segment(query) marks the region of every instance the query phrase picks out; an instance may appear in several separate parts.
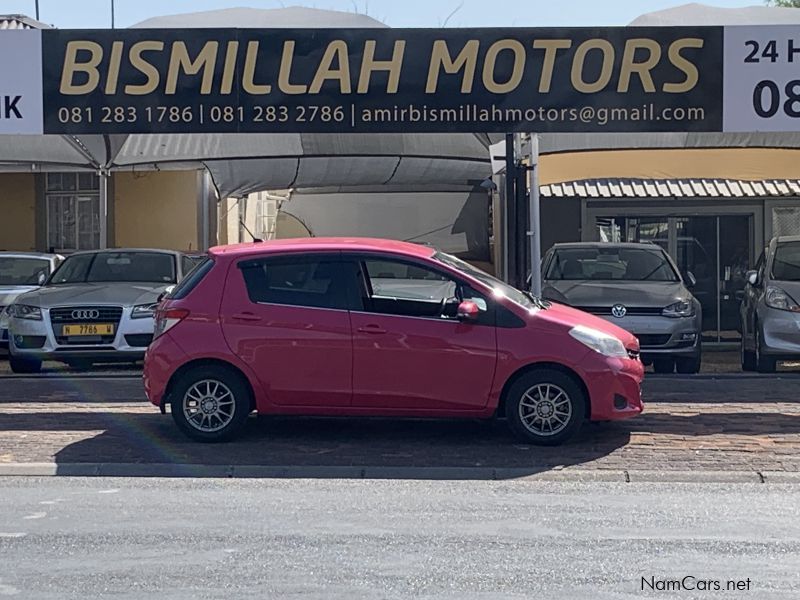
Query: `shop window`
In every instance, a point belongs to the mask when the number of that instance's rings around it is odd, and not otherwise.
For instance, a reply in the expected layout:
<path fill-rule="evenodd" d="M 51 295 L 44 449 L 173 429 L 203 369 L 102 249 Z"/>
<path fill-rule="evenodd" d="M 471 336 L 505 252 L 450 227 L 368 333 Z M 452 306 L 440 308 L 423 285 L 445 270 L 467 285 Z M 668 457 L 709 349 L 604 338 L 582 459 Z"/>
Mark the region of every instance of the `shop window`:
<path fill-rule="evenodd" d="M 800 235 L 800 207 L 776 207 L 772 209 L 772 231 L 774 236 Z"/>
<path fill-rule="evenodd" d="M 98 249 L 100 242 L 99 177 L 91 173 L 50 173 L 46 175 L 45 198 L 47 209 L 47 247 L 58 252 L 68 252 L 77 250 Z"/>

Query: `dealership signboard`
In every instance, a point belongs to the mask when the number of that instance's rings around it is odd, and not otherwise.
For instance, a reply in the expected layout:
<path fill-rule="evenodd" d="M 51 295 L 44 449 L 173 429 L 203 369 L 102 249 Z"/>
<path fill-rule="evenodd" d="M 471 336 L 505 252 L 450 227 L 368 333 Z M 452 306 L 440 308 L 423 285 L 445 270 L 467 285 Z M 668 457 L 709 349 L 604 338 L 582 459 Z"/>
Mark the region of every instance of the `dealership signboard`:
<path fill-rule="evenodd" d="M 800 35 L 796 27 L 756 27 L 666 27 L 497 29 L 308 29 L 45 30 L 0 33 L 0 133 L 99 134 L 103 133 L 306 132 L 561 132 L 800 131 Z"/>

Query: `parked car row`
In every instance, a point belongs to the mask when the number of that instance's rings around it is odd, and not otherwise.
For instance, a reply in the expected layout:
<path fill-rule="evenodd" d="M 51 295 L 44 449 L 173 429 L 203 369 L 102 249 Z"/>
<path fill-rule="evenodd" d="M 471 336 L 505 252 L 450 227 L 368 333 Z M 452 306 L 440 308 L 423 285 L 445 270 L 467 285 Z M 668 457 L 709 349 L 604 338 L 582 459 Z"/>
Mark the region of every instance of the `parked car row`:
<path fill-rule="evenodd" d="M 154 311 L 161 294 L 179 282 L 196 264 L 197 260 L 181 253 L 163 250 L 116 249 L 112 250 L 77 252 L 66 258 L 50 255 L 0 254 L 0 281 L 12 284 L 1 289 L 0 298 L 5 306 L 0 323 L 0 334 L 8 348 L 10 367 L 15 373 L 31 373 L 40 371 L 43 360 L 61 361 L 77 368 L 90 368 L 94 362 L 120 362 L 141 360 L 153 337 Z M 32 266 L 32 261 L 38 261 L 42 266 Z"/>

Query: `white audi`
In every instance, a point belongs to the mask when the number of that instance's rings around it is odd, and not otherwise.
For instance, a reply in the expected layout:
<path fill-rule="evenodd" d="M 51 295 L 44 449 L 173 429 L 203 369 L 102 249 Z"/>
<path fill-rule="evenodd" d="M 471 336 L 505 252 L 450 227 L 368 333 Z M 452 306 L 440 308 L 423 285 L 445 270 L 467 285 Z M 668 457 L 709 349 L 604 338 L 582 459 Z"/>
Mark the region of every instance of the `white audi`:
<path fill-rule="evenodd" d="M 88 368 L 97 362 L 132 362 L 142 359 L 153 337 L 154 311 L 161 294 L 181 280 L 193 267 L 196 261 L 191 257 L 175 251 L 143 249 L 116 249 L 80 252 L 70 255 L 56 270 L 42 287 L 19 296 L 8 308 L 10 368 L 17 373 L 39 372 L 43 359 L 64 362 L 75 368 Z"/>

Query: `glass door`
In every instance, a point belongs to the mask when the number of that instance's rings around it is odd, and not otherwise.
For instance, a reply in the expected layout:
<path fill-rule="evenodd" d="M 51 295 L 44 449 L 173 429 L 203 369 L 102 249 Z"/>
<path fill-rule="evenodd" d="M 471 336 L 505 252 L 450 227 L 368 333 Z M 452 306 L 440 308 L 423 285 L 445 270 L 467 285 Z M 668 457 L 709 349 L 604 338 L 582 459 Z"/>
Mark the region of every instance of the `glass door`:
<path fill-rule="evenodd" d="M 697 281 L 691 291 L 701 304 L 703 313 L 703 340 L 707 342 L 735 342 L 740 338 L 739 305 L 736 292 L 744 289 L 746 272 L 752 262 L 752 217 L 748 215 L 665 217 L 598 217 L 596 223 L 602 239 L 609 241 L 636 242 L 650 241 L 659 245 L 670 253 L 684 276 L 691 272 Z"/>

